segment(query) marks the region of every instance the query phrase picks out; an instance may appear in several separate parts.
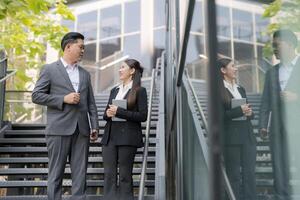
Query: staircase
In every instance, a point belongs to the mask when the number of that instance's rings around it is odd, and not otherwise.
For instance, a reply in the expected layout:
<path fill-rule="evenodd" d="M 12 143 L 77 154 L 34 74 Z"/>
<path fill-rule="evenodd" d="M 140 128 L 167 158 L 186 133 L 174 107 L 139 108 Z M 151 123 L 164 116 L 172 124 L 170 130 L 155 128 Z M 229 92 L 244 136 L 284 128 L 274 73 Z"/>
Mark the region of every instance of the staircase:
<path fill-rule="evenodd" d="M 252 105 L 252 108 L 255 116 L 252 122 L 254 129 L 254 133 L 257 139 L 257 147 L 256 170 L 257 192 L 259 199 L 263 200 L 268 199 L 272 196 L 273 190 L 273 176 L 272 171 L 271 156 L 269 148 L 269 140 L 263 140 L 260 138 L 258 132 L 259 120 L 260 94 L 249 94 L 247 95 L 249 103 Z M 208 111 L 206 85 L 203 81 L 196 80 L 192 80 L 192 82 L 194 89 L 197 94 L 197 97 L 200 103 L 207 120 L 207 109 Z M 204 129 L 203 122 L 199 113 L 198 115 L 201 126 L 206 137 L 206 130 Z M 194 102 L 196 108 L 196 104 Z M 194 101 L 195 102 L 195 98 Z"/>
<path fill-rule="evenodd" d="M 11 129 L 4 131 L 3 136 L 0 140 L 0 176 L 6 180 L 0 179 L 0 199 L 30 200 L 39 199 L 47 199 L 46 195 L 47 175 L 48 170 L 47 168 L 48 160 L 44 133 L 45 125 L 41 124 L 13 124 Z M 97 199 L 101 200 L 103 192 L 103 181 L 104 173 L 102 155 L 101 157 L 102 149 L 99 143 L 103 134 L 105 122 L 102 118 L 109 96 L 108 92 L 95 96 L 98 111 L 100 131 L 99 138 L 96 142 L 90 144 L 89 159 L 87 174 L 87 191 L 89 200 Z M 158 119 L 159 89 L 159 85 L 156 84 L 154 92 L 151 122 L 149 139 L 149 148 L 145 184 L 145 200 L 150 200 L 154 199 L 155 191 L 156 151 L 156 126 Z M 134 186 L 134 193 L 137 197 L 138 191 L 143 155 L 143 148 L 139 148 L 136 154 L 133 172 Z M 66 166 L 63 184 L 63 199 L 69 199 L 71 182 L 70 176 L 71 172 L 69 162 Z M 150 80 L 145 80 L 142 85 L 147 88 L 149 98 L 150 84 Z M 146 122 L 142 123 L 143 134 L 145 134 Z"/>

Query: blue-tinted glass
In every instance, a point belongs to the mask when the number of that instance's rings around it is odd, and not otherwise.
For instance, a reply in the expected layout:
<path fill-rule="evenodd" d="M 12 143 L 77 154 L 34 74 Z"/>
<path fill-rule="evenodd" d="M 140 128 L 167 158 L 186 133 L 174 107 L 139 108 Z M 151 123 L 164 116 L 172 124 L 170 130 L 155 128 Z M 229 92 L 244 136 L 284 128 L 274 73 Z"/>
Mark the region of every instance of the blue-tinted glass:
<path fill-rule="evenodd" d="M 62 20 L 61 23 L 62 25 L 70 29 L 68 30 L 70 31 L 74 31 L 74 25 L 75 25 L 74 21 L 70 20 Z"/>
<path fill-rule="evenodd" d="M 160 26 L 164 26 L 165 24 L 165 1 L 161 0 L 154 0 L 154 27 Z"/>
<path fill-rule="evenodd" d="M 235 9 L 233 9 L 233 30 L 234 38 L 243 40 L 252 41 L 253 37 L 253 23 L 251 13 L 248 12 Z"/>
<path fill-rule="evenodd" d="M 140 60 L 141 56 L 141 45 L 140 34 L 138 34 L 134 35 L 126 36 L 124 39 L 124 51 L 123 49 L 124 55 L 128 55 L 132 58 L 134 58 L 138 60 Z"/>
<path fill-rule="evenodd" d="M 230 17 L 229 8 L 227 7 L 221 6 L 217 6 L 217 34 L 220 36 L 230 37 L 231 36 L 230 32 L 231 34 L 230 28 L 231 30 L 230 23 Z"/>
<path fill-rule="evenodd" d="M 231 41 L 226 39 L 222 39 L 218 38 L 218 52 L 217 52 L 219 56 L 222 56 L 231 57 Z"/>
<path fill-rule="evenodd" d="M 140 31 L 140 17 L 141 19 L 140 10 L 141 10 L 140 5 L 140 1 L 136 1 L 132 2 L 129 2 L 125 4 L 125 20 L 124 29 L 125 33 L 131 32 Z"/>
<path fill-rule="evenodd" d="M 235 60 L 239 63 L 253 63 L 255 58 L 254 57 L 254 48 L 252 44 L 249 44 L 241 42 L 234 42 L 234 46 Z"/>
<path fill-rule="evenodd" d="M 160 30 L 154 30 L 154 47 L 157 48 L 165 48 L 165 31 L 167 30 L 163 29 L 158 29 Z"/>
<path fill-rule="evenodd" d="M 93 12 L 86 13 L 78 15 L 78 20 L 77 31 L 81 33 L 85 36 L 85 39 L 86 41 L 91 40 L 96 40 L 97 38 L 97 11 L 93 11 Z"/>
<path fill-rule="evenodd" d="M 119 38 L 114 38 L 116 39 L 112 39 L 103 41 L 100 42 L 101 55 L 101 59 L 102 59 L 115 53 L 116 52 L 121 50 L 121 46 L 120 43 L 121 39 Z"/>
<path fill-rule="evenodd" d="M 203 38 L 202 36 L 194 35 L 190 35 L 188 45 L 186 59 L 186 63 L 189 63 L 194 61 L 198 59 L 200 54 L 204 54 L 204 49 Z"/>
<path fill-rule="evenodd" d="M 197 32 L 202 32 L 203 30 L 203 20 L 202 3 L 200 2 L 196 2 L 194 9 L 194 12 L 192 21 L 191 30 Z"/>
<path fill-rule="evenodd" d="M 84 63 L 89 63 L 94 64 L 96 61 L 96 43 L 91 43 L 93 44 L 87 44 L 85 45 L 85 49 L 83 59 L 82 59 Z"/>
<path fill-rule="evenodd" d="M 101 12 L 100 17 L 100 22 L 101 26 L 99 27 L 101 28 L 100 35 L 101 33 L 100 38 L 102 39 L 108 37 L 119 35 L 121 34 L 121 6 L 119 5 L 111 7 L 102 9 L 100 12 Z"/>
<path fill-rule="evenodd" d="M 256 32 L 257 42 L 259 42 L 266 43 L 270 38 L 266 35 L 263 33 L 266 31 L 267 27 L 270 22 L 268 19 L 262 18 L 262 16 L 261 15 L 257 15 L 255 16 L 256 24 Z"/>

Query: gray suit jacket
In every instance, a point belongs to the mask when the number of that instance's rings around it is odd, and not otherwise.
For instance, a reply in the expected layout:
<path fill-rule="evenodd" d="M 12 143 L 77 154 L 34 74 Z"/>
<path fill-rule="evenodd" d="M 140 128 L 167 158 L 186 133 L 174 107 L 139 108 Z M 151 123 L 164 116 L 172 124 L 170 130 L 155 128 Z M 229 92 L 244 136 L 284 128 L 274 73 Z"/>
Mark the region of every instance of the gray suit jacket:
<path fill-rule="evenodd" d="M 63 101 L 65 95 L 75 92 L 65 68 L 60 60 L 53 63 L 45 65 L 41 71 L 40 76 L 36 84 L 32 94 L 32 100 L 34 103 L 47 106 L 47 124 L 45 133 L 49 135 L 70 135 L 75 132 L 77 125 L 81 134 L 89 135 L 90 131 L 88 119 L 88 113 L 90 116 L 91 128 L 98 129 L 98 121 L 96 105 L 91 84 L 90 75 L 86 70 L 79 66 L 78 65 L 79 73 L 79 82 L 80 103 L 76 105 L 65 104 Z"/>

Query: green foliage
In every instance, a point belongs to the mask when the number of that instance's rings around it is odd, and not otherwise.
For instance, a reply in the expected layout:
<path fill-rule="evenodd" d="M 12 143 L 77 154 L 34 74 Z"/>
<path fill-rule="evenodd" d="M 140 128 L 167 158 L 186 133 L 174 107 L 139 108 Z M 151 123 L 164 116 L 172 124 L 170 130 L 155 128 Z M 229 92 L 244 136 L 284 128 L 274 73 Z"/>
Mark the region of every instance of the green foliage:
<path fill-rule="evenodd" d="M 289 29 L 295 32 L 295 33 L 299 33 L 300 31 L 300 0 L 275 0 L 275 1 L 266 7 L 264 12 L 263 17 L 269 18 L 273 18 L 274 20 L 275 21 L 268 26 L 267 34 L 271 35 L 277 30 L 280 28 L 284 28 Z M 272 53 L 271 45 L 270 44 L 266 45 L 266 46 L 264 50 L 265 56 L 270 56 Z"/>
<path fill-rule="evenodd" d="M 51 46 L 56 49 L 60 49 L 60 38 L 69 30 L 65 27 L 61 26 L 56 19 L 61 18 L 68 20 L 74 20 L 74 16 L 65 4 L 65 0 L 0 0 L 0 28 L 1 32 L 0 37 L 0 44 L 3 44 L 7 52 L 9 61 L 9 68 L 18 68 L 19 71 L 15 79 L 14 88 L 24 89 L 25 84 L 28 80 L 25 74 L 25 69 L 37 68 L 43 65 L 46 50 L 45 44 L 49 42 Z"/>

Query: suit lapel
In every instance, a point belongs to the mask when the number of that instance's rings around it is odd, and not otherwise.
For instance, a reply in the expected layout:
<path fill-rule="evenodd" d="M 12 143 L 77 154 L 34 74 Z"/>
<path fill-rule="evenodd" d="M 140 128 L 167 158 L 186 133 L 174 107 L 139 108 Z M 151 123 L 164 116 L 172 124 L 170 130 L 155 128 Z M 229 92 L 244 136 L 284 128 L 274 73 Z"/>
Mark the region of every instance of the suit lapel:
<path fill-rule="evenodd" d="M 61 60 L 57 61 L 57 67 L 61 73 L 68 85 L 71 89 L 72 90 L 75 92 L 75 91 L 72 84 L 67 72 L 61 61 L 59 61 Z"/>
<path fill-rule="evenodd" d="M 115 99 L 118 93 L 119 89 L 120 88 L 115 88 L 112 95 L 112 99 Z"/>
<path fill-rule="evenodd" d="M 85 77 L 83 69 L 79 66 L 78 65 L 79 79 L 79 83 L 78 92 L 80 92 L 84 83 L 84 79 Z"/>

